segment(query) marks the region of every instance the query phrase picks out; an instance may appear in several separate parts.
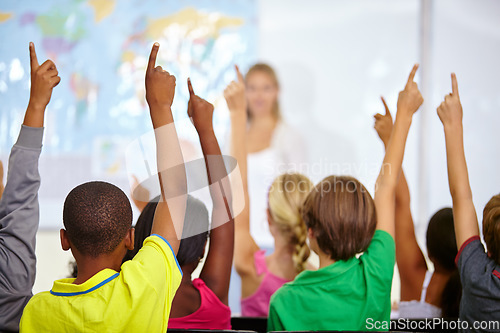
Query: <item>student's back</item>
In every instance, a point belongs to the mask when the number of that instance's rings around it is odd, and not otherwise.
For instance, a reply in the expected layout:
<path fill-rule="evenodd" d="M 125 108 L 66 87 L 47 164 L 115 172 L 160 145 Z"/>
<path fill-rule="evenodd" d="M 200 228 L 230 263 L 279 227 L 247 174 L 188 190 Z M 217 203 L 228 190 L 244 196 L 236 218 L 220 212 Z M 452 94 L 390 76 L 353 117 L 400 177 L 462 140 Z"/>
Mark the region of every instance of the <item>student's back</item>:
<path fill-rule="evenodd" d="M 307 227 L 307 232 L 311 249 L 319 255 L 320 270 L 300 273 L 293 282 L 287 284 L 275 293 L 271 299 L 268 323 L 268 331 L 325 330 L 357 330 L 388 329 L 390 317 L 390 295 L 392 278 L 395 261 L 394 223 L 396 185 L 404 154 L 404 148 L 412 117 L 423 101 L 419 91 L 413 79 L 418 66 L 414 66 L 404 90 L 400 93 L 398 101 L 398 115 L 393 136 L 389 143 L 376 186 L 374 200 L 364 186 L 355 178 L 343 176 L 330 176 L 321 181 L 308 195 L 301 209 L 302 216 Z"/>
<path fill-rule="evenodd" d="M 234 223 L 230 209 L 232 202 L 232 194 L 224 191 L 230 187 L 227 173 L 218 143 L 213 130 L 212 118 L 214 107 L 209 103 L 195 94 L 190 79 L 188 85 L 190 96 L 188 107 L 188 112 L 199 135 L 200 143 L 204 156 L 204 163 L 210 185 L 210 192 L 213 204 L 212 217 L 212 229 L 210 233 L 210 243 L 207 256 L 199 279 L 192 280 L 191 276 L 203 257 L 209 232 L 209 224 L 208 211 L 202 202 L 188 195 L 183 232 L 177 258 L 183 272 L 183 278 L 172 304 L 172 311 L 168 326 L 175 329 L 231 329 L 231 312 L 228 306 L 228 296 L 233 254 L 234 234 Z M 136 226 L 139 232 L 136 238 L 136 242 L 141 244 L 145 236 L 151 232 L 153 221 L 151 211 L 155 211 L 156 202 L 150 202 L 143 210 Z M 133 251 L 128 253 L 126 259 L 133 257 L 132 263 L 140 252 L 135 257 Z M 200 169 L 196 168 L 194 172 L 199 173 Z"/>
<path fill-rule="evenodd" d="M 456 240 L 459 249 L 456 261 L 463 289 L 461 298 L 459 319 L 462 321 L 461 330 L 469 332 L 499 332 L 500 326 L 500 194 L 493 196 L 484 208 L 483 215 L 483 232 L 487 253 L 481 242 L 476 211 L 474 206 L 465 157 L 463 138 L 463 111 L 460 99 L 456 75 L 452 72 L 451 76 L 452 86 L 452 92 L 447 95 L 437 110 L 438 115 L 443 125 L 446 143 L 449 186 L 453 202 L 453 210 Z"/>
<path fill-rule="evenodd" d="M 360 258 L 353 257 L 345 261 L 340 261 L 315 271 L 304 271 L 297 276 L 294 281 L 286 284 L 275 293 L 271 300 L 269 319 L 277 330 L 365 330 L 370 323 L 366 321 L 368 317 L 381 324 L 388 321 L 390 314 L 390 297 L 395 257 L 394 241 L 390 235 L 383 231 L 376 231 L 368 248 Z"/>
<path fill-rule="evenodd" d="M 483 217 L 483 232 L 489 252 L 487 253 L 480 239 L 479 235 L 471 237 L 463 243 L 456 258 L 456 262 L 460 272 L 461 281 L 463 288 L 462 299 L 460 305 L 460 319 L 467 322 L 472 325 L 476 322 L 488 323 L 494 319 L 497 320 L 495 329 L 500 331 L 500 253 L 499 249 L 500 241 L 500 194 L 490 199 L 484 210 Z M 494 330 L 491 326 L 488 330 Z"/>
<path fill-rule="evenodd" d="M 115 268 L 104 268 L 82 283 L 75 284 L 76 279 L 71 278 L 55 281 L 51 290 L 35 295 L 26 306 L 21 322 L 21 330 L 45 332 L 54 331 L 154 331 L 161 327 L 165 327 L 164 318 L 170 313 L 170 305 L 183 275 L 176 262 L 175 255 L 167 241 L 159 236 L 149 236 L 141 250 L 133 260 Z M 100 182 L 93 182 L 81 185 L 73 190 L 68 196 L 63 214 L 67 231 L 76 231 L 80 238 L 74 241 L 80 247 L 74 247 L 73 251 L 78 262 L 81 256 L 78 252 L 83 251 L 87 244 L 91 245 L 92 239 L 81 237 L 92 235 L 95 231 L 105 235 L 101 240 L 103 247 L 94 251 L 105 251 L 109 244 L 118 242 L 122 243 L 123 233 L 129 235 L 128 229 L 120 228 L 120 221 L 131 224 L 132 212 L 127 198 L 123 192 L 111 184 Z M 88 216 L 95 221 L 106 221 L 108 216 L 113 216 L 117 224 L 109 223 L 107 228 L 99 228 L 98 223 L 94 223 L 89 219 L 82 221 L 87 227 L 76 229 L 67 222 L 69 218 L 76 222 L 75 215 Z M 109 234 L 117 234 L 116 238 L 105 239 Z M 107 198 L 105 203 L 99 202 L 99 198 Z M 81 209 L 86 205 L 90 210 Z"/>
<path fill-rule="evenodd" d="M 122 265 L 122 260 L 127 250 L 134 249 L 134 231 L 132 227 L 132 209 L 126 195 L 117 187 L 105 182 L 89 182 L 76 187 L 68 195 L 64 203 L 63 222 L 65 229 L 60 230 L 62 250 L 71 250 L 78 267 L 77 278 L 56 280 L 51 291 L 35 295 L 26 306 L 21 319 L 20 330 L 28 332 L 165 332 L 173 298 L 182 278 L 182 273 L 175 257 L 180 243 L 175 232 L 182 229 L 186 203 L 179 199 L 175 205 L 167 205 L 165 198 L 171 197 L 171 191 L 186 193 L 186 178 L 184 167 L 172 169 L 170 165 L 183 165 L 183 160 L 174 126 L 163 126 L 174 123 L 170 108 L 174 97 L 175 78 L 155 64 L 159 46 L 156 42 L 152 50 L 146 74 L 146 95 L 156 136 L 158 169 L 161 176 L 162 199 L 155 210 L 152 235 L 146 239 L 142 248 L 133 260 Z"/>

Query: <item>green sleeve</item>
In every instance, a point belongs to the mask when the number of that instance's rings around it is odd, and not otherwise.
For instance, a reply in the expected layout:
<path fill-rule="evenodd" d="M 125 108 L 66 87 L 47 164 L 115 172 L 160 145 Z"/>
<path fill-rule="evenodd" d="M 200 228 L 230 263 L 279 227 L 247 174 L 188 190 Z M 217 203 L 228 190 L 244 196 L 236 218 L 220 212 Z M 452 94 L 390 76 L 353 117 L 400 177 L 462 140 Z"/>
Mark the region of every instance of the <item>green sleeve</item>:
<path fill-rule="evenodd" d="M 374 279 L 392 283 L 395 261 L 396 261 L 395 254 L 395 242 L 392 236 L 386 232 L 381 230 L 376 230 L 372 240 L 368 248 L 360 258 L 360 260 L 365 264 L 366 273 L 372 276 Z"/>
<path fill-rule="evenodd" d="M 268 332 L 273 331 L 284 331 L 285 329 L 282 323 L 274 306 L 272 301 L 271 300 L 268 317 L 267 330 Z"/>

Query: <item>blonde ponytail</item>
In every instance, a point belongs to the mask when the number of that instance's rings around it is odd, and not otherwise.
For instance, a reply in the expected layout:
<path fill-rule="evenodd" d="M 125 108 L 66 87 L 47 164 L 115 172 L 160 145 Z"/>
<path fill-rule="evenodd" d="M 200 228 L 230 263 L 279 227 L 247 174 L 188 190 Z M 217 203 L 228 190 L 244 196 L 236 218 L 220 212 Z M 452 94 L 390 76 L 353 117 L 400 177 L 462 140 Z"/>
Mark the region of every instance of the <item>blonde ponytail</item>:
<path fill-rule="evenodd" d="M 296 173 L 291 174 L 284 174 L 276 178 L 271 186 L 269 193 L 269 212 L 274 223 L 282 234 L 287 237 L 294 250 L 292 257 L 297 272 L 303 271 L 310 252 L 306 242 L 307 238 L 307 229 L 300 212 L 301 207 L 305 199 L 314 185 L 306 176 Z"/>

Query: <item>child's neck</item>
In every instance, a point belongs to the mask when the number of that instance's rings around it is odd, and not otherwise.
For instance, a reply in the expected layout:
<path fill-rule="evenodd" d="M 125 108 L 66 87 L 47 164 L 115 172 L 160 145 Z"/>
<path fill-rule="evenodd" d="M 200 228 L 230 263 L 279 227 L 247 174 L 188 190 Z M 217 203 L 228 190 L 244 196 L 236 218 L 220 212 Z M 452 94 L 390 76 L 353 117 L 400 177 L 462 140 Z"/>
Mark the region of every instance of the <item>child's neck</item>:
<path fill-rule="evenodd" d="M 250 122 L 250 126 L 254 128 L 265 129 L 275 128 L 277 121 L 275 117 L 270 113 L 270 114 L 266 115 L 262 115 L 258 117 L 252 118 Z"/>
<path fill-rule="evenodd" d="M 107 268 L 114 270 L 119 272 L 121 268 L 122 260 L 119 256 L 113 255 L 113 253 L 109 255 L 103 255 L 96 257 L 92 257 L 79 255 L 75 255 L 76 263 L 77 261 L 78 272 L 77 276 L 73 283 L 74 284 L 81 284 L 85 282 L 93 276 L 99 272 Z"/>
<path fill-rule="evenodd" d="M 326 254 L 322 252 L 318 252 L 320 253 L 317 253 L 319 258 L 319 269 L 326 267 L 336 262 L 335 260 L 331 259 L 330 255 Z"/>

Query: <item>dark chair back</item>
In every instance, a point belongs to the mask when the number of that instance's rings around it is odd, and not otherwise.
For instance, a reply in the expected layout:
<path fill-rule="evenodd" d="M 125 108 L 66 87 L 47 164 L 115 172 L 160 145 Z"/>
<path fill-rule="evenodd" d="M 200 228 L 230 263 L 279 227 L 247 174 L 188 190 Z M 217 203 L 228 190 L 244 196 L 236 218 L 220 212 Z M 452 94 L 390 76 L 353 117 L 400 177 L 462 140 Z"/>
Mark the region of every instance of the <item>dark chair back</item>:
<path fill-rule="evenodd" d="M 267 329 L 267 317 L 231 317 L 231 325 L 234 330 L 249 330 L 254 331 L 260 333 L 266 333 Z"/>

